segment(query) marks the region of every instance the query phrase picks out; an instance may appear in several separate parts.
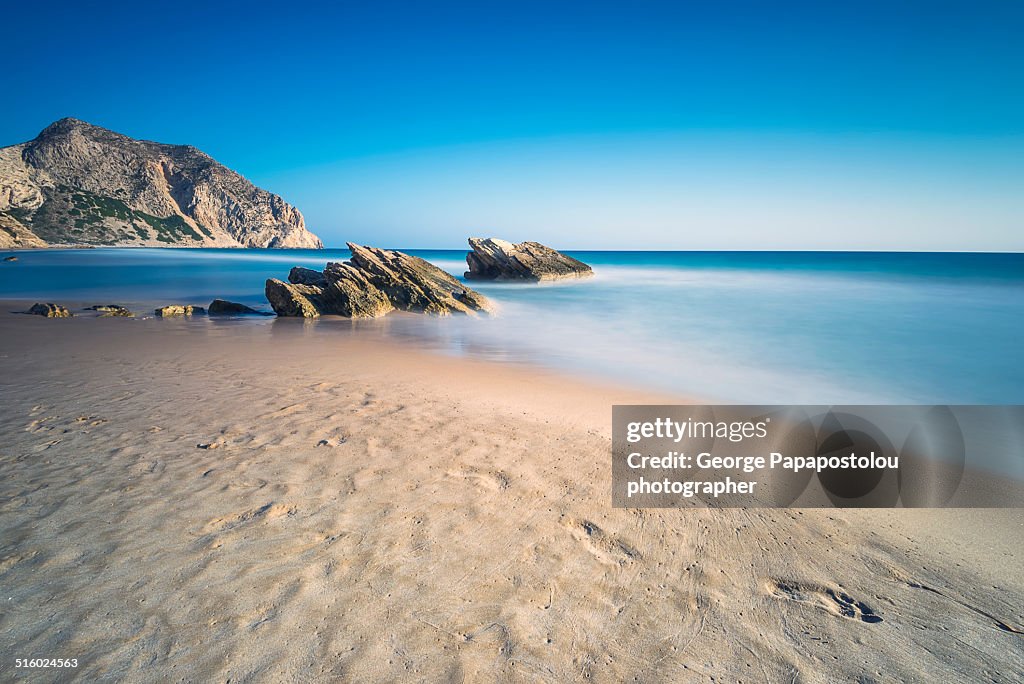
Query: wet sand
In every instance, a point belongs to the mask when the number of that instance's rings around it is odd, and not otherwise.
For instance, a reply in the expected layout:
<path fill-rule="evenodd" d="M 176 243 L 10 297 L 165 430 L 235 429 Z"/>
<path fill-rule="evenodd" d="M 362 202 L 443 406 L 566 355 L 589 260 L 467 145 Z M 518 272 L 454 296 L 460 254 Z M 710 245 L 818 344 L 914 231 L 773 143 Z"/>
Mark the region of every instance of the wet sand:
<path fill-rule="evenodd" d="M 342 327 L 284 319 L 251 325 L 216 320 L 46 319 L 12 314 L 0 313 L 0 653 L 0 678 L 154 681 L 733 681 L 758 682 L 1019 681 L 1024 678 L 1024 510 L 643 510 L 611 508 L 610 405 L 674 399 L 532 369 L 442 356 Z M 78 658 L 74 670 L 13 670 L 14 658 Z"/>

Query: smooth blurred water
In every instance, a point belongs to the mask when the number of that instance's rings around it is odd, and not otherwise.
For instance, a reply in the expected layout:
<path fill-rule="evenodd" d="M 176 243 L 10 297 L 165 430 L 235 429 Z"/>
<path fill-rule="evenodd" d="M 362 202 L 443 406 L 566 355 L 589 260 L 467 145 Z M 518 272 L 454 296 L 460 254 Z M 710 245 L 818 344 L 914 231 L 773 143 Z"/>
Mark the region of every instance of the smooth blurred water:
<path fill-rule="evenodd" d="M 318 321 L 325 333 L 387 335 L 451 353 L 579 371 L 714 401 L 771 403 L 1024 403 L 1024 254 L 687 252 L 572 252 L 595 267 L 595 278 L 546 284 L 471 284 L 499 304 L 499 316 L 479 319 L 394 315 L 374 321 Z M 293 264 L 316 268 L 348 257 L 347 250 L 250 250 L 98 249 L 20 252 L 18 262 L 0 264 L 0 298 L 127 304 L 140 310 L 167 303 L 207 304 L 217 296 L 268 309 L 262 286 L 267 277 L 284 278 Z M 410 251 L 461 277 L 466 251 Z M 250 319 L 255 326 L 269 319 Z"/>

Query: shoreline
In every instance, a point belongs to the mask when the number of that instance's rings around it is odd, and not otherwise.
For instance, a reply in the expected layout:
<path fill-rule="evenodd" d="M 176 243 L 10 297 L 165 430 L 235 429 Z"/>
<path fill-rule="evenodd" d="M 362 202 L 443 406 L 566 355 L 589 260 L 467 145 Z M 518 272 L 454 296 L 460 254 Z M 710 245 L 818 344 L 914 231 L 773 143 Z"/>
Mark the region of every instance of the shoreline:
<path fill-rule="evenodd" d="M 505 369 L 514 374 L 522 374 L 521 382 L 539 382 L 542 388 L 575 387 L 583 394 L 612 399 L 610 403 L 659 405 L 684 404 L 741 404 L 746 402 L 717 401 L 681 392 L 672 392 L 639 380 L 629 381 L 615 375 L 544 364 L 530 357 L 493 359 L 486 352 L 447 345 L 435 338 L 398 333 L 391 329 L 395 321 L 411 323 L 428 319 L 443 326 L 446 318 L 397 310 L 379 318 L 357 319 L 328 315 L 313 319 L 277 316 L 271 311 L 258 310 L 257 314 L 197 314 L 190 316 L 157 316 L 151 307 L 176 303 L 208 308 L 209 302 L 179 298 L 175 301 L 153 300 L 143 303 L 120 299 L 115 302 L 136 313 L 130 317 L 106 316 L 87 307 L 105 303 L 91 300 L 53 302 L 66 307 L 78 321 L 117 320 L 123 325 L 157 326 L 136 333 L 156 335 L 165 324 L 176 335 L 207 335 L 214 332 L 249 331 L 257 336 L 296 333 L 324 337 L 320 344 L 338 343 L 352 346 L 356 349 L 383 347 L 391 354 L 414 359 L 406 371 L 441 363 L 451 370 L 466 364 L 482 375 L 500 373 Z M 1019 488 L 1024 486 L 1024 473 L 1004 463 L 975 463 L 966 465 L 964 486 L 991 492 L 996 497 L 992 508 L 1005 508 L 1007 502 L 1020 500 Z M 26 310 L 39 300 L 0 299 L 0 319 L 41 319 L 51 325 L 65 325 L 69 319 L 49 319 L 28 314 Z"/>
<path fill-rule="evenodd" d="M 644 510 L 611 508 L 610 405 L 667 399 L 527 368 L 442 356 L 359 335 L 323 335 L 298 320 L 263 326 L 201 325 L 179 320 L 57 320 L 0 314 L 0 356 L 4 361 L 0 497 L 0 567 L 11 606 L 0 615 L 0 646 L 5 652 L 80 658 L 79 677 L 158 681 L 169 672 L 190 680 L 292 679 L 301 672 L 358 680 L 439 679 L 564 681 L 585 674 L 598 681 L 706 679 L 745 680 L 762 668 L 770 680 L 818 682 L 870 678 L 965 680 L 999 662 L 1002 677 L 1024 677 L 1018 630 L 1024 628 L 1024 572 L 1020 558 L 1021 510 Z"/>
<path fill-rule="evenodd" d="M 661 248 L 632 249 L 618 248 L 582 248 L 569 247 L 558 250 L 567 253 L 603 253 L 676 254 L 851 254 L 904 255 L 912 254 L 933 255 L 1019 255 L 1024 254 L 1021 250 L 966 250 L 962 249 L 932 250 L 910 249 L 888 250 L 858 249 L 687 249 Z M 43 247 L 20 247 L 0 248 L 3 252 L 27 252 L 51 250 L 100 249 L 186 249 L 280 251 L 345 251 L 345 246 L 325 246 L 317 248 L 299 247 L 263 247 L 192 245 L 110 245 L 82 243 L 78 244 L 54 244 Z M 456 247 L 383 247 L 387 249 L 406 252 L 441 251 L 471 251 L 461 245 Z"/>

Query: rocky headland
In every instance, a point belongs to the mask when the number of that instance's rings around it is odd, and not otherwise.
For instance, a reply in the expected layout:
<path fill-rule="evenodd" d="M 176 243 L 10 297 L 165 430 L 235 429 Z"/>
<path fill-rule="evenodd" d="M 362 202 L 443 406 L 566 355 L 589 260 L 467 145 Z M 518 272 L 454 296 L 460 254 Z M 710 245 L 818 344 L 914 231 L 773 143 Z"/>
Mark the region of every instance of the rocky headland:
<path fill-rule="evenodd" d="M 469 270 L 465 272 L 465 278 L 478 280 L 535 281 L 585 277 L 593 274 L 592 267 L 542 244 L 528 241 L 516 244 L 496 238 L 471 238 L 467 241 L 472 249 L 466 257 Z"/>
<path fill-rule="evenodd" d="M 163 144 L 135 139 L 76 119 L 66 118 L 49 125 L 34 140 L 0 149 L 0 248 L 30 248 L 63 245 L 231 247 L 274 248 L 322 248 L 321 240 L 307 229 L 301 212 L 278 196 L 260 188 L 192 146 Z"/>
<path fill-rule="evenodd" d="M 291 271 L 287 282 L 276 279 L 266 280 L 266 297 L 278 316 L 294 316 L 314 318 L 324 314 L 356 318 L 376 317 L 397 310 L 439 315 L 470 314 L 490 311 L 491 305 L 485 297 L 466 287 L 450 274 L 420 258 L 403 253 L 347 243 L 352 255 L 349 261 L 342 263 L 328 263 L 323 272 L 295 266 Z"/>

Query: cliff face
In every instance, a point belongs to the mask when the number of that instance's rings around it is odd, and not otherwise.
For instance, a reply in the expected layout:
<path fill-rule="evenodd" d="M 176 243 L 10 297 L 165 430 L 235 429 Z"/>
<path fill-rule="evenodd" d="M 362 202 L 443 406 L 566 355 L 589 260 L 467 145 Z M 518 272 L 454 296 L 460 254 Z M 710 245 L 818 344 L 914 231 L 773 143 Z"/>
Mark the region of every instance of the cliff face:
<path fill-rule="evenodd" d="M 26 227 L 12 217 L 0 212 L 0 249 L 22 249 L 48 247 L 48 245 Z"/>
<path fill-rule="evenodd" d="M 43 130 L 33 141 L 0 149 L 0 223 L 17 229 L 27 244 L 33 236 L 50 244 L 311 248 L 322 248 L 320 239 L 306 229 L 302 214 L 278 196 L 261 189 L 193 147 L 140 141 L 75 119 L 62 119 Z"/>

